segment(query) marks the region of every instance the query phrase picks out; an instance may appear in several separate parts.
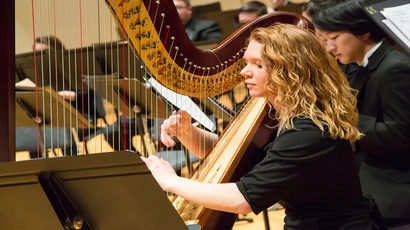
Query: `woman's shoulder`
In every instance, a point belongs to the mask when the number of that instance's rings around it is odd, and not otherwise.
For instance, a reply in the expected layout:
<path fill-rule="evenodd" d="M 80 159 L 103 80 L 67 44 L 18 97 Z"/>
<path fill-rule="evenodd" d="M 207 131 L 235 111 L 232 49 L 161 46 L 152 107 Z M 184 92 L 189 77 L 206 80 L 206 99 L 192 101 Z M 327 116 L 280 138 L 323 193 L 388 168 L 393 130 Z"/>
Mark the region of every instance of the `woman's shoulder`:
<path fill-rule="evenodd" d="M 349 144 L 348 141 L 343 141 L 339 139 L 332 139 L 326 130 L 322 131 L 310 118 L 296 118 L 292 120 L 294 128 L 284 128 L 274 141 L 269 145 L 267 149 L 273 156 L 282 158 L 293 159 L 302 159 L 305 161 L 322 159 L 320 158 L 328 156 L 330 154 L 336 153 L 341 149 L 347 149 Z"/>
<path fill-rule="evenodd" d="M 293 126 L 292 128 L 288 128 L 284 127 L 282 131 L 285 133 L 288 132 L 294 132 L 299 134 L 300 135 L 306 133 L 313 133 L 311 132 L 318 134 L 314 136 L 321 136 L 326 133 L 319 128 L 312 119 L 308 118 L 307 118 L 296 117 L 292 119 L 291 123 Z"/>
<path fill-rule="evenodd" d="M 333 145 L 336 140 L 332 139 L 326 129 L 322 130 L 309 118 L 294 118 L 292 121 L 293 127 L 289 128 L 283 127 L 280 133 L 277 137 L 275 141 L 277 143 L 288 146 L 296 145 L 311 146 L 315 146 L 319 144 L 322 145 L 329 145 L 329 144 Z"/>

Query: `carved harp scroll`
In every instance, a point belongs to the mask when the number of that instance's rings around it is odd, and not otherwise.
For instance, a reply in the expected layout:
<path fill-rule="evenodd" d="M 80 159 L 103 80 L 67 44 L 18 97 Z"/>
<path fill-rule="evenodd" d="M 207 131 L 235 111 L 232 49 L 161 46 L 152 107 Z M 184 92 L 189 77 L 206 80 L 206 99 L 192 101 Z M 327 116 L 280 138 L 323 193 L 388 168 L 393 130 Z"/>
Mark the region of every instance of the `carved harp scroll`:
<path fill-rule="evenodd" d="M 122 26 L 127 38 L 134 48 L 136 53 L 145 65 L 145 69 L 165 86 L 174 91 L 191 97 L 204 97 L 215 96 L 228 91 L 241 82 L 244 78 L 239 74 L 245 65 L 242 59 L 246 40 L 253 27 L 266 27 L 277 22 L 294 24 L 308 29 L 308 22 L 299 16 L 288 13 L 279 13 L 266 15 L 251 23 L 242 27 L 212 50 L 198 50 L 189 39 L 181 22 L 175 7 L 172 1 L 160 1 L 144 0 L 140 1 L 124 0 L 105 0 L 117 20 Z"/>

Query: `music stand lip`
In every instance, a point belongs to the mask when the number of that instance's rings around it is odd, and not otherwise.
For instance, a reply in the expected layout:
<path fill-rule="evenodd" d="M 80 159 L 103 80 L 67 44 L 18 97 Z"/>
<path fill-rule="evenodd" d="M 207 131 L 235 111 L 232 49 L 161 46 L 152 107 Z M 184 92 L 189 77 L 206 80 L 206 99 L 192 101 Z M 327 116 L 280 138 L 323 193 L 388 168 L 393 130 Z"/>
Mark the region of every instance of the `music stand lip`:
<path fill-rule="evenodd" d="M 38 179 L 39 175 L 55 177 L 61 179 L 61 188 L 77 209 L 79 214 L 89 225 L 91 229 L 145 229 L 149 230 L 166 229 L 187 229 L 187 227 L 138 154 L 132 152 L 122 151 L 123 152 L 93 154 L 68 157 L 59 157 L 18 162 L 9 162 L 0 164 L 0 221 L 3 227 L 10 229 L 40 229 L 45 230 L 64 229 L 49 198 L 51 196 L 46 193 Z M 68 216 L 76 216 L 72 214 Z"/>

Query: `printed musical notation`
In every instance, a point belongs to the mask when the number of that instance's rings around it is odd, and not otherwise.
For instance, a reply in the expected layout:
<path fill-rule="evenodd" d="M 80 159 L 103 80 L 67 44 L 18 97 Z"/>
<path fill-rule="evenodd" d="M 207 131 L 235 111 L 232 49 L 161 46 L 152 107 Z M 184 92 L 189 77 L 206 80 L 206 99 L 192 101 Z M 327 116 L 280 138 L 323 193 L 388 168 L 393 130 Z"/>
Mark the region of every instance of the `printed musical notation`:
<path fill-rule="evenodd" d="M 410 2 L 409 4 L 400 5 L 400 6 L 384 8 L 380 13 L 387 19 L 382 20 L 383 24 L 384 22 L 388 28 L 410 48 Z"/>

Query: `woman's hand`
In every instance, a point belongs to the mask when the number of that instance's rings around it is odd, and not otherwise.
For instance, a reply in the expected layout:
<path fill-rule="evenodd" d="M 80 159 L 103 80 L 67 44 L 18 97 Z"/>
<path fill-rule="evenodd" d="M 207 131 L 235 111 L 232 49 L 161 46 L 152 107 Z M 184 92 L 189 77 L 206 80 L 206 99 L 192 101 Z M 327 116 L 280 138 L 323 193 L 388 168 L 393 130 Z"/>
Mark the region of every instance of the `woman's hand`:
<path fill-rule="evenodd" d="M 147 158 L 143 157 L 140 158 L 144 161 L 154 177 L 164 191 L 169 191 L 172 185 L 175 185 L 175 181 L 179 178 L 176 173 L 175 171 L 169 163 L 161 158 L 156 157 L 158 156 L 152 155 L 151 155 Z"/>
<path fill-rule="evenodd" d="M 189 135 L 191 130 L 192 125 L 191 122 L 191 117 L 187 112 L 183 110 L 179 110 L 177 115 L 173 115 L 166 119 L 161 126 L 161 140 L 164 145 L 168 147 L 174 146 L 176 144 L 172 137 L 175 136 L 179 138 L 185 135 Z"/>

